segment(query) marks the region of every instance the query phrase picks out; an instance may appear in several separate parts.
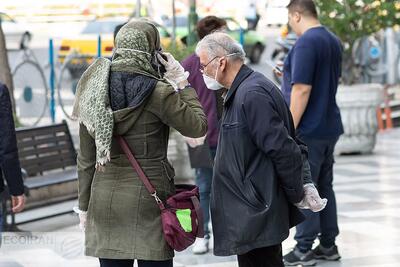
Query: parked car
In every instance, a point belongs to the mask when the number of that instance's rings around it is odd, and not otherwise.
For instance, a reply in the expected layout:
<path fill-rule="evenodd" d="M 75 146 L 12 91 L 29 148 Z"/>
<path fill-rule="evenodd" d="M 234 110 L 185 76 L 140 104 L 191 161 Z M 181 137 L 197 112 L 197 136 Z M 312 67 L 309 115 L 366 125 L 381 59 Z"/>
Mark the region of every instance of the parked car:
<path fill-rule="evenodd" d="M 259 63 L 261 57 L 266 45 L 265 38 L 253 30 L 242 29 L 243 31 L 243 40 L 244 42 L 243 47 L 245 51 L 247 56 L 250 60 L 251 63 L 255 64 Z M 186 39 L 188 34 L 188 16 L 176 16 L 176 36 L 181 39 L 183 43 L 186 43 Z M 230 36 L 236 40 L 240 42 L 241 36 L 240 38 L 241 27 L 239 23 L 232 18 L 224 18 L 227 23 L 227 31 Z M 172 19 L 164 19 L 163 24 L 171 33 L 172 30 Z"/>
<path fill-rule="evenodd" d="M 242 29 L 238 22 L 231 18 L 224 18 L 227 22 L 227 30 L 229 35 L 236 40 L 240 41 L 241 29 L 243 32 L 243 47 L 245 51 L 246 55 L 250 60 L 251 63 L 256 64 L 260 62 L 262 54 L 266 46 L 266 41 L 264 37 L 253 30 Z"/>
<path fill-rule="evenodd" d="M 28 28 L 24 23 L 18 22 L 14 19 L 8 15 L 0 11 L 0 16 L 2 28 L 5 36 L 6 43 L 7 49 L 22 49 L 27 47 L 32 37 L 32 35 Z"/>
<path fill-rule="evenodd" d="M 188 17 L 186 16 L 176 16 L 176 37 L 181 39 L 182 38 L 188 35 Z M 166 17 L 164 17 L 162 21 L 162 25 L 168 29 L 168 31 L 172 33 L 173 27 L 173 22 L 172 18 Z"/>
<path fill-rule="evenodd" d="M 61 64 L 63 64 L 66 57 L 72 54 L 75 56 L 67 63 L 67 68 L 73 78 L 79 77 L 87 67 L 91 64 L 98 54 L 98 37 L 101 37 L 101 56 L 111 58 L 114 46 L 114 31 L 117 26 L 125 23 L 129 20 L 126 18 L 111 18 L 107 19 L 104 19 L 88 22 L 80 34 L 77 38 L 63 39 L 58 53 L 58 59 Z M 165 28 L 157 24 L 157 27 L 160 33 L 161 41 L 161 45 L 166 48 L 171 42 L 171 36 Z M 180 42 L 178 45 L 182 45 Z"/>

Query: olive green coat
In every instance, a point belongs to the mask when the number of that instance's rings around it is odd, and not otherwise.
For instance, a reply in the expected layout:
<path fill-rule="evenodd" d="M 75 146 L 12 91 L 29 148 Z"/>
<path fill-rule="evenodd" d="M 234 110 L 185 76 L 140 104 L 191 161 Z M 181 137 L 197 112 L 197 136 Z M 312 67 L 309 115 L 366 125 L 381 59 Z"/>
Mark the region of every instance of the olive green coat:
<path fill-rule="evenodd" d="M 149 194 L 128 161 L 115 139 L 113 139 L 111 154 L 111 162 L 107 163 L 104 172 L 95 170 L 96 153 L 94 140 L 89 134 L 85 126 L 80 124 L 80 152 L 78 156 L 79 196 L 79 208 L 87 212 L 87 221 L 85 233 L 85 255 L 103 258 L 122 259 L 163 260 L 171 259 L 174 255 L 173 250 L 168 246 L 163 237 L 160 211 L 154 199 Z M 163 201 L 168 196 L 174 193 L 174 170 L 167 159 L 167 151 L 170 126 L 174 128 L 187 137 L 200 137 L 205 135 L 207 130 L 207 124 L 205 116 L 194 89 L 185 89 L 179 93 L 175 92 L 171 86 L 162 82 L 158 82 L 153 92 L 148 98 L 144 104 L 136 108 L 126 108 L 114 112 L 114 134 L 123 135 L 126 139 L 143 169 L 157 190 L 159 196 Z"/>

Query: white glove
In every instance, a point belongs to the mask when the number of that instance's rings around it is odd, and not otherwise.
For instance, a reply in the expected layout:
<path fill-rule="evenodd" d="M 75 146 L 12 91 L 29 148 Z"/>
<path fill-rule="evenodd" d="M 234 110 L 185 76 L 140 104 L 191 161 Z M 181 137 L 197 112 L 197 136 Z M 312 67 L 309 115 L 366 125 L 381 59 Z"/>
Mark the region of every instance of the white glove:
<path fill-rule="evenodd" d="M 179 90 L 184 88 L 188 83 L 187 79 L 189 76 L 189 72 L 185 71 L 183 67 L 181 65 L 170 53 L 164 52 L 163 53 L 167 58 L 167 62 L 160 54 L 156 54 L 159 60 L 164 66 L 166 70 L 166 73 L 164 74 L 164 78 L 172 85 L 175 90 L 176 91 L 180 91 Z"/>
<path fill-rule="evenodd" d="M 314 185 L 314 184 L 310 183 L 303 185 L 304 193 L 304 197 L 301 202 L 295 204 L 298 208 L 303 209 L 309 209 L 314 212 L 318 212 L 324 209 L 327 203 L 327 199 L 326 198 L 322 199 L 320 197 L 318 191 Z"/>
<path fill-rule="evenodd" d="M 85 231 L 87 218 L 87 213 L 86 211 L 82 211 L 77 207 L 73 207 L 73 211 L 78 214 L 80 222 L 79 224 L 79 228 L 83 231 Z"/>
<path fill-rule="evenodd" d="M 184 137 L 184 138 L 186 142 L 191 148 L 195 148 L 195 147 L 203 145 L 205 141 L 206 137 L 207 136 L 205 136 L 198 138 L 194 138 Z"/>

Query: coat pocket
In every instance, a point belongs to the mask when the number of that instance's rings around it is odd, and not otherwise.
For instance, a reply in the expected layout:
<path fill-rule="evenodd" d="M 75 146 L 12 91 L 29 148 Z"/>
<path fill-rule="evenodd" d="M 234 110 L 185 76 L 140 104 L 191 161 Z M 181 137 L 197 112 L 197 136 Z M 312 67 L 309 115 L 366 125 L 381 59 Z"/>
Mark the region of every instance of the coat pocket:
<path fill-rule="evenodd" d="M 250 178 L 250 179 L 246 179 L 244 183 L 244 188 L 243 193 L 249 205 L 258 210 L 264 210 L 269 208 L 269 205 L 267 205 L 260 195 L 256 189 Z"/>
<path fill-rule="evenodd" d="M 226 123 L 222 124 L 223 131 L 224 130 L 229 130 L 233 129 L 242 128 L 244 127 L 244 124 L 237 122 L 229 122 L 231 123 Z"/>
<path fill-rule="evenodd" d="M 169 181 L 173 181 L 175 176 L 175 171 L 171 164 L 166 160 L 162 160 L 161 163 L 163 168 L 163 172 L 165 177 L 168 178 Z"/>

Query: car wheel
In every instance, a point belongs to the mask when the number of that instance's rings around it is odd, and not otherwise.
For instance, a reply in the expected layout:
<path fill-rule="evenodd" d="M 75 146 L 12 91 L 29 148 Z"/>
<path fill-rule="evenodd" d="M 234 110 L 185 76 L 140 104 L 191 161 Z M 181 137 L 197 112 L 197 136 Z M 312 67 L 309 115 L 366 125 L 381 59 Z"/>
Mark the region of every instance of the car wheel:
<path fill-rule="evenodd" d="M 31 34 L 29 32 L 25 32 L 22 36 L 20 43 L 20 49 L 24 49 L 28 48 L 30 40 L 31 40 Z"/>
<path fill-rule="evenodd" d="M 182 43 L 185 45 L 187 45 L 187 37 L 189 36 L 185 36 L 181 38 Z"/>
<path fill-rule="evenodd" d="M 250 62 L 253 64 L 258 64 L 260 62 L 263 50 L 263 48 L 260 44 L 256 44 L 253 48 L 251 52 L 250 58 Z"/>

